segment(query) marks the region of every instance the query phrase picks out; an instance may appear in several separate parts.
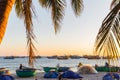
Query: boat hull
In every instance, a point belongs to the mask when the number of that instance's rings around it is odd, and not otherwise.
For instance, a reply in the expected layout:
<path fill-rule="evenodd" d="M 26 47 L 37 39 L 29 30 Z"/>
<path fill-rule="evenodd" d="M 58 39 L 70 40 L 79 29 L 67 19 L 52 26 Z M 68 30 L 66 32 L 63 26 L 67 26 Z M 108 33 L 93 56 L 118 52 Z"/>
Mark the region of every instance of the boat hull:
<path fill-rule="evenodd" d="M 43 67 L 43 69 L 45 72 L 49 72 L 49 71 L 53 70 L 57 72 L 63 72 L 68 70 L 70 68 L 68 67 L 58 67 L 60 68 L 54 67 Z"/>
<path fill-rule="evenodd" d="M 118 67 L 96 67 L 98 68 L 94 68 L 99 72 L 118 72 L 118 71 L 120 68 Z"/>
<path fill-rule="evenodd" d="M 17 71 L 16 69 L 16 73 L 18 77 L 31 77 L 36 75 L 36 70 L 34 69 L 21 69 L 23 70 L 18 69 Z"/>
<path fill-rule="evenodd" d="M 57 72 L 58 71 L 57 67 L 43 67 L 43 69 L 45 72 L 49 72 L 49 71 L 53 70 Z"/>

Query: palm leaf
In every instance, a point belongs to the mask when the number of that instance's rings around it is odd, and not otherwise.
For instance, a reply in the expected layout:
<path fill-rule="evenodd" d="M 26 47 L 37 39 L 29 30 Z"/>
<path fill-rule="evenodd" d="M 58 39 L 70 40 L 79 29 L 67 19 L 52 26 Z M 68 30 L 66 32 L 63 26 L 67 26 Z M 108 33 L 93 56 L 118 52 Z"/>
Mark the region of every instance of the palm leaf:
<path fill-rule="evenodd" d="M 54 26 L 55 34 L 57 31 L 58 30 L 59 30 L 62 19 L 63 21 L 64 9 L 64 4 L 62 0 L 53 0 L 52 3 L 52 18 Z"/>
<path fill-rule="evenodd" d="M 119 36 L 120 32 L 120 22 L 119 24 L 120 16 L 120 3 L 116 5 L 107 16 L 103 21 L 102 25 L 97 35 L 95 43 L 95 49 L 94 53 L 101 56 L 106 56 L 112 59 L 113 60 L 118 60 L 119 56 L 120 39 L 120 34 Z"/>
<path fill-rule="evenodd" d="M 80 15 L 81 12 L 83 8 L 83 0 L 71 0 L 72 7 L 74 11 L 75 15 L 78 15 L 76 16 Z"/>
<path fill-rule="evenodd" d="M 28 49 L 29 53 L 28 51 L 29 55 L 29 65 L 33 67 L 34 59 L 35 53 L 34 52 L 35 48 L 33 42 L 33 41 L 35 37 L 33 31 L 32 17 L 32 10 L 33 10 L 31 6 L 32 4 L 32 0 L 24 0 L 23 3 L 23 13 L 25 18 L 24 19 L 25 24 L 26 28 L 27 39 Z"/>
<path fill-rule="evenodd" d="M 62 22 L 64 13 L 65 1 L 63 0 L 39 0 L 40 3 L 43 7 L 51 9 L 52 15 L 52 19 L 54 26 L 55 33 L 57 33 L 58 29 L 59 30 L 61 22 Z"/>
<path fill-rule="evenodd" d="M 13 5 L 14 4 L 14 0 L 0 0 L 0 43 L 1 43 L 6 30 L 8 19 L 10 13 Z"/>
<path fill-rule="evenodd" d="M 33 42 L 34 42 L 35 36 L 33 32 L 33 28 L 32 17 L 33 12 L 34 13 L 33 9 L 34 11 L 32 4 L 32 0 L 16 0 L 15 5 L 17 16 L 24 19 L 25 26 L 26 28 L 27 42 L 29 57 L 29 64 L 32 68 L 34 65 L 35 58 L 34 60 L 34 58 L 36 49 Z"/>
<path fill-rule="evenodd" d="M 110 10 L 116 6 L 120 1 L 120 0 L 112 0 L 110 7 Z"/>
<path fill-rule="evenodd" d="M 22 1 L 24 0 L 16 0 L 15 3 L 15 10 L 17 14 L 17 16 L 21 18 L 22 16 L 23 18 L 23 6 Z"/>
<path fill-rule="evenodd" d="M 50 8 L 52 5 L 52 0 L 39 0 L 40 5 L 43 7 Z"/>

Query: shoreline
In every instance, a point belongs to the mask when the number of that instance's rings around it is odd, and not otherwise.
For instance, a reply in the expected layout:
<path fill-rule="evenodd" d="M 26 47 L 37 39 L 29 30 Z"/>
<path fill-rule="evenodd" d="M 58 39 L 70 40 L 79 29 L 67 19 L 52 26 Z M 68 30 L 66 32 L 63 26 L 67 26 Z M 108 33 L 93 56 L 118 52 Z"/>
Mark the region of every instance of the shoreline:
<path fill-rule="evenodd" d="M 49 80 L 47 79 L 52 80 L 59 80 L 57 78 L 53 79 L 49 78 L 43 78 L 44 72 L 37 72 L 36 76 L 33 77 L 23 78 L 18 77 L 14 72 L 14 74 L 10 74 L 16 79 L 14 80 L 37 80 L 35 79 L 40 80 Z M 81 80 L 102 80 L 102 77 L 107 73 L 109 72 L 99 72 L 96 74 L 79 74 L 84 78 Z M 80 80 L 78 79 L 66 79 L 69 80 Z M 119 74 L 120 76 L 120 73 L 118 73 Z"/>

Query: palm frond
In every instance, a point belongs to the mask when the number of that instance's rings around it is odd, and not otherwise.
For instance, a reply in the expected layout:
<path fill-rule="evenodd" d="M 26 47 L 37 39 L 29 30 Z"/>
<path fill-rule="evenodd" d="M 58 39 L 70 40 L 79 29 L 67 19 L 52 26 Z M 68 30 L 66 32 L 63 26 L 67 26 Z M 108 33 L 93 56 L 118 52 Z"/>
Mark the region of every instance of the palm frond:
<path fill-rule="evenodd" d="M 107 16 L 103 21 L 102 25 L 97 35 L 95 43 L 95 48 L 94 53 L 102 56 L 106 56 L 112 58 L 112 60 L 118 60 L 119 56 L 120 39 L 120 33 L 119 35 L 120 31 L 120 22 L 119 24 L 120 20 L 120 3 L 116 5 Z"/>
<path fill-rule="evenodd" d="M 72 7 L 76 16 L 79 16 L 83 8 L 83 0 L 71 0 Z"/>
<path fill-rule="evenodd" d="M 12 9 L 13 3 L 14 5 L 15 0 L 0 0 L 0 43 L 1 43 L 5 33 L 6 29 L 9 16 L 10 13 Z"/>
<path fill-rule="evenodd" d="M 39 0 L 39 1 L 42 6 L 43 7 L 51 9 L 52 15 L 52 19 L 54 27 L 55 32 L 56 34 L 59 29 L 63 19 L 64 13 L 65 1 L 63 0 Z"/>
<path fill-rule="evenodd" d="M 49 8 L 52 6 L 52 0 L 39 0 L 39 2 L 42 7 Z"/>
<path fill-rule="evenodd" d="M 55 33 L 57 33 L 57 30 L 59 30 L 61 22 L 62 22 L 64 14 L 64 6 L 65 6 L 63 2 L 65 1 L 59 0 L 52 0 L 52 18 L 54 26 Z"/>
<path fill-rule="evenodd" d="M 110 7 L 110 9 L 111 11 L 113 7 L 114 8 L 120 1 L 118 0 L 112 0 Z"/>
<path fill-rule="evenodd" d="M 15 3 L 15 10 L 17 14 L 17 16 L 21 18 L 22 16 L 23 18 L 23 6 L 22 1 L 24 0 L 16 0 Z"/>
<path fill-rule="evenodd" d="M 34 13 L 32 6 L 32 0 L 22 0 L 20 1 L 18 0 L 18 3 L 16 0 L 16 10 L 18 14 L 19 17 L 23 17 L 26 29 L 27 41 L 28 50 L 29 56 L 29 65 L 32 67 L 35 65 L 33 64 L 35 60 L 34 57 L 35 55 L 35 51 L 36 49 L 33 42 L 35 38 L 35 36 L 33 32 L 33 28 L 32 17 L 32 13 Z"/>

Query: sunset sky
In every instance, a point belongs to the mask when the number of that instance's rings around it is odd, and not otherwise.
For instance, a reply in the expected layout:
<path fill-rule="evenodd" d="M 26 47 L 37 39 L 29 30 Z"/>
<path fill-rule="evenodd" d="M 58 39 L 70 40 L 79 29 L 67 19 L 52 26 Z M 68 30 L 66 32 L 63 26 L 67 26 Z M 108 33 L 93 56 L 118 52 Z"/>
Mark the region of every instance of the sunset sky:
<path fill-rule="evenodd" d="M 50 12 L 48 9 L 44 9 L 39 5 L 38 0 L 33 0 L 34 2 L 33 1 L 36 11 L 36 13 L 37 17 L 33 17 L 34 31 L 36 36 L 36 40 L 35 45 L 37 49 L 36 55 L 44 56 L 49 55 L 73 55 L 73 54 L 77 55 L 92 54 L 93 52 L 93 47 L 95 40 L 97 34 L 103 20 L 109 12 L 110 2 L 113 0 L 83 0 L 84 2 L 84 9 L 79 17 L 76 18 L 71 8 L 69 0 L 67 0 L 68 3 L 65 11 L 65 15 L 64 19 L 62 23 L 63 23 L 60 30 L 57 35 L 55 35 L 54 30 L 52 23 Z M 4 56 L 15 55 L 13 56 L 27 55 L 26 36 L 24 24 L 24 21 L 18 18 L 17 17 L 14 8 L 13 9 L 10 15 L 8 23 L 6 32 L 3 40 L 0 46 L 0 56 Z"/>

